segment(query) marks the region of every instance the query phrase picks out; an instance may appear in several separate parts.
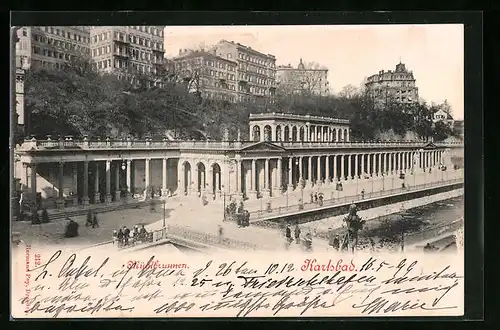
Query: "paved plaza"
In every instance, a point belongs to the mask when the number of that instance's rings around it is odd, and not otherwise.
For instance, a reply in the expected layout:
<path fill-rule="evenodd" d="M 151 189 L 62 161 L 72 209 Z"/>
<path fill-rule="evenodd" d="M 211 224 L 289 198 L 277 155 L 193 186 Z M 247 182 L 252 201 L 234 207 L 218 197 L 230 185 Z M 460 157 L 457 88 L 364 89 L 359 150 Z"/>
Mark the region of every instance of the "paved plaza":
<path fill-rule="evenodd" d="M 153 213 L 148 206 L 119 210 L 98 214 L 99 228 L 85 227 L 86 215 L 76 216 L 71 218 L 79 223 L 79 237 L 73 238 L 62 238 L 67 220 L 61 219 L 55 219 L 51 223 L 36 225 L 32 225 L 28 222 L 13 221 L 12 231 L 21 233 L 23 240 L 29 244 L 39 243 L 43 244 L 70 245 L 92 245 L 110 241 L 113 230 L 125 226 L 132 229 L 134 225 L 144 224 L 148 230 L 155 230 L 163 227 L 163 204 L 157 204 Z M 194 231 L 217 235 L 219 224 L 223 227 L 225 237 L 255 245 L 262 249 L 285 249 L 286 246 L 282 231 L 276 229 L 253 226 L 239 229 L 233 222 L 223 222 L 224 201 L 219 199 L 204 206 L 200 198 L 194 197 L 175 196 L 167 199 L 165 206 L 165 223 L 183 227 Z M 402 181 L 399 177 L 393 176 L 370 179 L 356 180 L 344 183 L 344 190 L 340 193 L 346 196 L 359 196 L 360 189 L 365 189 L 365 194 L 370 194 L 372 187 L 381 191 L 382 186 L 390 182 L 396 182 L 400 185 Z M 407 176 L 406 182 L 414 180 L 417 186 L 433 182 L 446 181 L 463 177 L 463 170 L 456 170 L 447 172 L 437 171 L 429 173 L 420 173 L 415 176 Z M 338 229 L 342 227 L 343 215 L 302 225 L 302 235 L 308 231 L 320 233 L 326 232 L 329 228 Z M 272 198 L 273 207 L 296 205 L 302 196 L 302 192 L 296 191 L 284 195 L 279 198 Z M 321 192 L 329 199 L 328 193 L 340 194 L 334 190 L 334 184 L 324 184 L 318 187 L 306 187 L 303 192 L 305 203 L 309 202 L 310 193 Z M 382 207 L 359 212 L 363 218 L 377 217 L 387 213 L 387 207 Z M 245 201 L 245 208 L 252 212 L 261 210 L 264 199 Z M 328 248 L 327 241 L 319 237 L 313 237 L 313 248 L 322 250 Z M 299 249 L 298 245 L 292 243 L 290 249 Z"/>

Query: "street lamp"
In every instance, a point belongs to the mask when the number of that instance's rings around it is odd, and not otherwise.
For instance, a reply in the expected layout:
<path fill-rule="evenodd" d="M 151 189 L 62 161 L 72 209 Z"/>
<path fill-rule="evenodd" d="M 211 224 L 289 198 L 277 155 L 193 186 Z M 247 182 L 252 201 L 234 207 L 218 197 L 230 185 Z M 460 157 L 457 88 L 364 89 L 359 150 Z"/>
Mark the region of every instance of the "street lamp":
<path fill-rule="evenodd" d="M 400 214 L 401 212 L 401 251 L 404 251 L 404 237 L 405 233 L 404 230 L 404 226 L 405 214 L 406 210 L 404 206 L 404 201 L 401 205 Z"/>

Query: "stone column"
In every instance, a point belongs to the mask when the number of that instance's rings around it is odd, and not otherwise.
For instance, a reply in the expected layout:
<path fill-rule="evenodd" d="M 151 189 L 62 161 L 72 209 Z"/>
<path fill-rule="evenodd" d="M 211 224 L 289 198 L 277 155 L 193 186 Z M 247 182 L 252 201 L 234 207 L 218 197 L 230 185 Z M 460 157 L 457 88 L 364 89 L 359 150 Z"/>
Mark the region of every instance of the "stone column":
<path fill-rule="evenodd" d="M 73 199 L 73 205 L 78 205 L 78 164 L 76 161 L 74 164 L 73 162 L 72 173 L 72 181 Z"/>
<path fill-rule="evenodd" d="M 321 156 L 317 156 L 317 178 L 316 178 L 318 183 L 320 183 L 322 179 L 321 176 Z"/>
<path fill-rule="evenodd" d="M 341 163 L 341 181 L 344 181 L 345 179 L 345 173 L 344 164 L 345 158 L 344 160 L 344 155 L 340 155 Z"/>
<path fill-rule="evenodd" d="M 267 158 L 265 159 L 264 168 L 264 184 L 263 195 L 264 197 L 268 197 L 270 196 L 270 192 L 269 175 L 270 174 L 269 159 Z"/>
<path fill-rule="evenodd" d="M 361 178 L 364 178 L 365 170 L 365 154 L 361 154 L 361 175 L 360 173 Z"/>
<path fill-rule="evenodd" d="M 354 157 L 355 161 L 355 178 L 358 179 L 359 177 L 358 162 L 358 156 L 360 155 L 356 154 L 354 155 L 355 159 Z"/>
<path fill-rule="evenodd" d="M 303 157 L 299 157 L 297 158 L 299 162 L 299 181 L 302 177 L 303 179 Z"/>
<path fill-rule="evenodd" d="M 293 189 L 293 158 L 291 157 L 289 157 L 288 166 L 288 191 L 292 191 Z"/>
<path fill-rule="evenodd" d="M 380 153 L 377 154 L 378 158 L 377 175 L 377 176 L 381 176 L 383 170 L 382 169 L 382 154 Z"/>
<path fill-rule="evenodd" d="M 308 175 L 307 179 L 311 186 L 313 185 L 312 167 L 312 156 L 309 156 L 308 159 Z"/>
<path fill-rule="evenodd" d="M 27 170 L 29 171 L 30 175 L 30 180 L 29 184 L 27 179 L 26 182 L 26 183 L 30 185 L 31 190 L 29 191 L 35 196 L 36 196 L 37 190 L 37 167 L 36 163 L 30 163 L 29 165 L 28 163 Z"/>
<path fill-rule="evenodd" d="M 337 181 L 338 177 L 337 166 L 337 155 L 333 155 L 333 177 L 334 181 Z"/>
<path fill-rule="evenodd" d="M 120 183 L 120 171 L 121 163 L 119 162 L 116 163 L 115 176 L 116 187 L 115 194 L 115 201 L 120 201 L 121 196 Z"/>
<path fill-rule="evenodd" d="M 85 206 L 89 205 L 89 179 L 88 175 L 89 169 L 89 163 L 88 161 L 84 161 L 83 164 L 83 191 L 82 202 L 83 206 Z"/>
<path fill-rule="evenodd" d="M 145 191 L 146 189 L 146 192 L 150 185 L 150 160 L 151 159 L 147 158 L 145 160 Z M 148 192 L 146 195 L 146 199 L 150 198 L 150 194 Z M 190 182 L 189 183 L 190 185 Z"/>
<path fill-rule="evenodd" d="M 235 173 L 235 190 L 237 194 L 241 197 L 242 190 L 241 188 L 242 186 L 241 179 L 242 163 L 240 160 L 236 160 Z"/>
<path fill-rule="evenodd" d="M 110 160 L 106 160 L 105 164 L 106 168 L 105 166 L 106 193 L 105 200 L 106 203 L 110 203 L 112 201 L 111 188 L 111 162 Z"/>
<path fill-rule="evenodd" d="M 393 154 L 391 153 L 388 154 L 388 159 L 389 173 L 392 174 L 393 174 Z"/>
<path fill-rule="evenodd" d="M 126 162 L 126 184 L 127 196 L 125 197 L 130 198 L 131 196 L 132 191 L 131 182 L 131 167 L 132 161 L 128 159 Z"/>
<path fill-rule="evenodd" d="M 251 178 L 251 191 L 252 193 L 255 198 L 257 197 L 256 176 L 256 159 L 252 159 Z"/>
<path fill-rule="evenodd" d="M 281 157 L 277 159 L 277 173 L 276 171 L 277 179 L 277 189 L 281 194 L 282 188 L 282 159 Z"/>
<path fill-rule="evenodd" d="M 352 156 L 350 153 L 348 156 L 347 154 L 348 160 L 348 180 L 351 180 L 352 178 Z"/>
<path fill-rule="evenodd" d="M 331 182 L 330 177 L 330 157 L 328 154 L 325 158 L 325 181 L 328 185 Z"/>
<path fill-rule="evenodd" d="M 100 203 L 99 181 L 99 162 L 95 162 L 95 167 L 94 186 L 94 203 L 96 204 Z"/>
<path fill-rule="evenodd" d="M 59 162 L 58 165 L 58 199 L 56 200 L 56 204 L 57 208 L 64 208 L 65 204 L 64 195 L 64 188 L 63 190 L 64 184 L 64 169 L 63 171 L 64 166 L 64 162 Z"/>
<path fill-rule="evenodd" d="M 167 184 L 167 163 L 168 159 L 167 158 L 163 158 L 162 161 L 162 196 L 167 196 L 168 191 Z M 202 190 L 204 190 L 204 186 L 202 186 Z"/>

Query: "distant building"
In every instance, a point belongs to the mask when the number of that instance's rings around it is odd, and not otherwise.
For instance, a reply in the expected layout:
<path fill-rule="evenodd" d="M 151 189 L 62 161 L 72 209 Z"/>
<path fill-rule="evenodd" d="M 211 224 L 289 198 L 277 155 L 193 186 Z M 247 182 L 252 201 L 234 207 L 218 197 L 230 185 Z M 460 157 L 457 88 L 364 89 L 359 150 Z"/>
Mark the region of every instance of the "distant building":
<path fill-rule="evenodd" d="M 442 122 L 446 124 L 451 127 L 453 127 L 454 121 L 451 115 L 450 115 L 446 112 L 444 110 L 440 109 L 433 114 L 433 121 L 434 123 L 438 122 Z"/>
<path fill-rule="evenodd" d="M 164 66 L 164 26 L 96 26 L 91 28 L 90 33 L 90 47 L 91 55 L 97 69 L 112 72 L 118 72 L 124 69 L 132 69 L 145 74 L 150 73 L 155 74 L 158 68 Z"/>
<path fill-rule="evenodd" d="M 261 101 L 265 102 L 272 101 L 276 90 L 276 59 L 274 55 L 262 53 L 256 50 L 233 41 L 221 40 L 214 46 L 215 55 L 226 60 L 237 62 L 236 78 L 237 84 L 237 101 Z"/>
<path fill-rule="evenodd" d="M 290 65 L 277 67 L 277 80 L 278 90 L 283 93 L 297 94 L 305 91 L 317 95 L 325 95 L 329 94 L 328 69 L 324 68 L 306 68 L 301 58 L 297 68 L 295 68 Z"/>
<path fill-rule="evenodd" d="M 206 51 L 194 51 L 185 49 L 179 51 L 179 56 L 173 59 L 176 74 L 180 80 L 185 82 L 188 86 L 188 90 L 193 93 L 200 93 L 201 98 L 226 100 L 231 102 L 235 102 L 239 100 L 237 73 L 238 65 L 236 61 L 221 57 L 215 55 L 215 51 L 208 52 Z"/>
<path fill-rule="evenodd" d="M 396 67 L 395 71 L 390 70 L 385 73 L 383 69 L 377 74 L 368 77 L 365 86 L 368 93 L 375 100 L 377 104 L 382 105 L 391 102 L 403 103 L 406 104 L 417 103 L 419 99 L 418 90 L 415 83 L 416 82 L 412 71 L 408 71 L 403 63 L 400 62 Z"/>
<path fill-rule="evenodd" d="M 83 26 L 35 26 L 31 27 L 22 27 L 16 32 L 19 39 L 16 45 L 16 55 L 22 63 L 25 63 L 28 68 L 32 66 L 53 67 L 57 68 L 60 67 L 73 56 L 83 54 L 89 55 L 89 44 L 90 36 L 89 27 Z"/>

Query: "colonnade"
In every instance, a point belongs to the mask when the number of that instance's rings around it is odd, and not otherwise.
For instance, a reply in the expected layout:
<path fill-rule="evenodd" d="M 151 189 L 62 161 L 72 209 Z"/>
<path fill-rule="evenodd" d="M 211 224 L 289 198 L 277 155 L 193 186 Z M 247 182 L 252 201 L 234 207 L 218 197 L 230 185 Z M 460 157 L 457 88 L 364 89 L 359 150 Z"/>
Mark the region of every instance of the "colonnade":
<path fill-rule="evenodd" d="M 246 195 L 248 197 L 263 197 L 279 194 L 283 191 L 297 189 L 300 184 L 309 185 L 368 178 L 370 177 L 403 173 L 409 170 L 426 169 L 443 163 L 443 150 L 418 150 L 410 151 L 354 152 L 338 153 L 331 155 L 300 155 L 242 158 L 210 160 L 201 160 L 179 159 L 177 163 L 177 194 L 184 195 L 202 194 L 206 193 L 214 198 L 219 198 L 224 194 Z M 64 186 L 65 170 L 71 168 L 72 182 L 72 191 L 77 193 L 74 197 L 78 202 L 79 196 L 82 204 L 119 201 L 123 193 L 127 197 L 132 194 L 132 162 L 144 162 L 144 187 L 148 188 L 154 185 L 161 188 L 162 195 L 167 193 L 167 177 L 168 157 L 162 159 L 161 183 L 151 181 L 150 158 L 137 159 L 73 162 L 67 167 L 64 162 L 58 163 L 57 170 L 58 200 L 64 200 Z M 31 163 L 26 166 L 25 182 L 31 192 L 37 192 L 36 163 Z"/>
<path fill-rule="evenodd" d="M 143 161 L 145 165 L 144 184 L 146 188 L 151 187 L 150 158 L 144 159 L 137 159 L 94 161 L 70 162 L 72 182 L 70 191 L 73 192 L 74 205 L 81 196 L 81 204 L 88 205 L 91 201 L 96 204 L 101 202 L 102 198 L 107 203 L 120 200 L 123 190 L 125 193 L 125 197 L 130 197 L 132 193 L 132 162 L 138 162 Z M 25 182 L 30 193 L 37 193 L 37 163 L 30 163 L 25 166 L 26 172 Z M 57 171 L 58 203 L 64 202 L 64 194 L 65 162 L 57 162 Z M 167 162 L 168 158 L 163 158 L 161 191 L 162 195 L 167 193 Z M 104 186 L 101 185 L 102 181 L 102 176 L 104 176 Z M 92 190 L 92 195 L 91 197 L 88 190 Z M 79 190 L 82 193 L 78 197 Z M 83 167 L 79 171 L 79 166 Z M 79 185 L 82 184 L 81 190 Z M 90 182 L 91 177 L 93 182 Z"/>
<path fill-rule="evenodd" d="M 349 142 L 349 129 L 345 127 L 338 127 L 326 125 L 295 125 L 291 124 L 285 125 L 262 125 L 253 125 L 251 130 L 253 141 L 273 141 L 296 142 Z"/>

